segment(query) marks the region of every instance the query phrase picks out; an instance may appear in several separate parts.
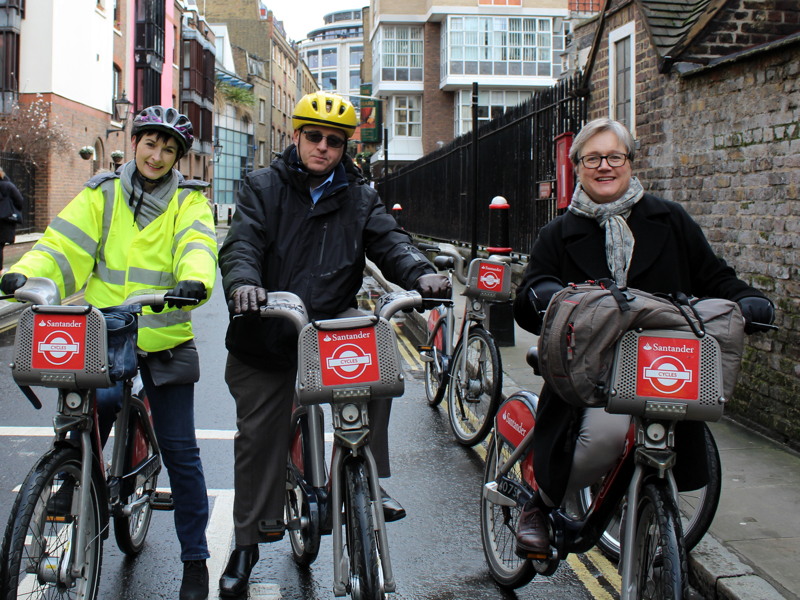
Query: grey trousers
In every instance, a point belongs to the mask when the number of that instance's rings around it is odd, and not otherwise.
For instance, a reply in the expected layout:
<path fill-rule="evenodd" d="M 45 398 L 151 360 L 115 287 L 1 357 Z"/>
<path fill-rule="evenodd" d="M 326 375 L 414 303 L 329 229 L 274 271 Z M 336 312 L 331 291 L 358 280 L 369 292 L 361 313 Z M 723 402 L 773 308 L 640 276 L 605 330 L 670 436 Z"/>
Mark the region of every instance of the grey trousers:
<path fill-rule="evenodd" d="M 282 526 L 284 517 L 284 498 L 292 405 L 296 376 L 296 369 L 275 372 L 260 370 L 246 364 L 229 354 L 226 365 L 225 380 L 236 403 L 237 419 L 237 431 L 234 441 L 234 486 L 235 492 L 233 513 L 236 545 L 250 545 L 266 541 L 264 534 L 259 531 L 259 524 L 263 521 L 272 526 Z M 388 425 L 391 408 L 391 399 L 376 400 L 370 402 L 371 447 L 381 477 L 389 477 Z"/>
<path fill-rule="evenodd" d="M 573 462 L 564 497 L 568 498 L 581 489 L 595 483 L 612 468 L 622 453 L 626 437 L 630 427 L 631 419 L 630 415 L 609 414 L 602 408 L 588 408 L 583 411 L 580 429 L 573 456 Z M 555 504 L 542 492 L 542 500 L 551 507 Z"/>

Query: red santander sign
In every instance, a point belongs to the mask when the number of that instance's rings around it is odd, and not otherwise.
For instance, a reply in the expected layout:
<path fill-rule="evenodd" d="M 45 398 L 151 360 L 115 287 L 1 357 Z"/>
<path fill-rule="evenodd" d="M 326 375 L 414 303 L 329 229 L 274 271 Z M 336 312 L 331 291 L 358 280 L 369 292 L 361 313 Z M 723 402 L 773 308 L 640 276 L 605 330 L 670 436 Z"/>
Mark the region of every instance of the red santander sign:
<path fill-rule="evenodd" d="M 642 336 L 638 337 L 638 370 L 636 384 L 636 396 L 690 400 L 699 400 L 700 340 L 696 339 Z"/>
<path fill-rule="evenodd" d="M 479 271 L 477 287 L 481 290 L 498 292 L 502 290 L 505 266 L 492 264 L 487 262 L 481 262 Z"/>
<path fill-rule="evenodd" d="M 70 315 L 36 314 L 34 318 L 32 368 L 38 369 L 83 370 L 85 363 L 85 344 L 87 319 L 86 315 Z"/>
<path fill-rule="evenodd" d="M 317 331 L 319 347 L 322 384 L 326 386 L 349 384 L 359 384 L 379 381 L 380 377 L 375 332 L 373 327 L 348 330 L 328 331 Z"/>

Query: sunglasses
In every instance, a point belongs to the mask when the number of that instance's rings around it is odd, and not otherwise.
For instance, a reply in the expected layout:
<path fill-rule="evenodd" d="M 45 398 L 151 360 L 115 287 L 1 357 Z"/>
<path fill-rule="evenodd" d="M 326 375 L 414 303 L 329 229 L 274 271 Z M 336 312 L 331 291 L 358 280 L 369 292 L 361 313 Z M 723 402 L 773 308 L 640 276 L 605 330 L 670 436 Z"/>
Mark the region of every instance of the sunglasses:
<path fill-rule="evenodd" d="M 343 147 L 347 141 L 340 137 L 333 135 L 323 135 L 320 131 L 311 131 L 302 131 L 301 133 L 305 135 L 308 141 L 314 144 L 319 144 L 323 139 L 327 139 L 327 146 L 331 148 L 336 149 Z"/>

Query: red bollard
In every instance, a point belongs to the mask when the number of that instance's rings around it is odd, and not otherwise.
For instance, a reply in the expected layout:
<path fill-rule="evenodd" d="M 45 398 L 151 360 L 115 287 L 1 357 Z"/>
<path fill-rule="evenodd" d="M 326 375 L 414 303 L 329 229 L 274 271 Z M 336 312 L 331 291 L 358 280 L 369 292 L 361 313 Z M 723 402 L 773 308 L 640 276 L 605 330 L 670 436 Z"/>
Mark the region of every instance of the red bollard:
<path fill-rule="evenodd" d="M 501 196 L 495 196 L 492 200 L 489 207 L 490 211 L 489 238 L 491 246 L 487 247 L 487 251 L 492 254 L 509 255 L 513 251 L 510 246 L 509 227 L 509 212 L 510 206 L 505 198 Z"/>
<path fill-rule="evenodd" d="M 487 251 L 491 254 L 509 256 L 511 252 L 509 230 L 509 212 L 510 206 L 505 198 L 501 196 L 497 196 L 492 199 L 490 206 L 489 238 L 491 246 L 487 247 Z M 491 303 L 487 305 L 487 327 L 494 337 L 499 346 L 513 347 L 515 343 L 514 321 L 511 301 L 500 303 Z M 505 268 L 511 268 L 509 264 Z"/>

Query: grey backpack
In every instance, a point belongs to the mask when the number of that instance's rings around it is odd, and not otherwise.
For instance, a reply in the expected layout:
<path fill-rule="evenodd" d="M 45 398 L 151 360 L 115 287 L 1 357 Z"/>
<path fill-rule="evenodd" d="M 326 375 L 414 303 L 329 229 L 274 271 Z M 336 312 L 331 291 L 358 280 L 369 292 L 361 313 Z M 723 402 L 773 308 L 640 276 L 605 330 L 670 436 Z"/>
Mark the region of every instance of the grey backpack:
<path fill-rule="evenodd" d="M 744 343 L 744 319 L 736 302 L 715 298 L 689 300 L 684 294 L 673 297 L 661 296 L 630 288 L 621 291 L 611 279 L 569 285 L 554 295 L 546 311 L 538 344 L 540 371 L 547 384 L 565 401 L 578 407 L 594 407 L 606 404 L 617 342 L 629 330 L 673 330 L 692 333 L 699 338 L 709 335 L 716 339 L 721 349 L 722 375 L 725 398 L 731 398 L 739 372 Z"/>

